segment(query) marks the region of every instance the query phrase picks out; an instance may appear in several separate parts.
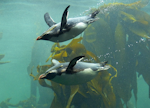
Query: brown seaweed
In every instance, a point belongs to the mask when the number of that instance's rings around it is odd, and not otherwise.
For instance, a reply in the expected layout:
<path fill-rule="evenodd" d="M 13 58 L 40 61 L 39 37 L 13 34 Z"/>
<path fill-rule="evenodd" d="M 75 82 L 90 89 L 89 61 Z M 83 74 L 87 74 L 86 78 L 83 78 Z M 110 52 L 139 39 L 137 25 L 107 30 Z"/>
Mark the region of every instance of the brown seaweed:
<path fill-rule="evenodd" d="M 91 82 L 86 83 L 82 85 L 71 86 L 67 86 L 56 83 L 52 81 L 50 81 L 51 83 L 51 85 L 49 85 L 42 79 L 39 80 L 38 79 L 39 75 L 46 71 L 48 68 L 52 66 L 52 64 L 50 65 L 37 66 L 37 71 L 38 73 L 35 77 L 32 73 L 32 68 L 31 71 L 30 77 L 31 75 L 34 79 L 39 81 L 39 83 L 41 86 L 49 88 L 53 90 L 54 92 L 54 98 L 50 108 L 55 108 L 59 107 L 64 108 L 69 108 L 72 106 L 76 106 L 76 104 L 72 104 L 78 102 L 78 99 L 75 97 L 82 97 L 86 99 L 85 103 L 83 102 L 80 106 L 81 108 L 86 106 L 86 103 L 92 98 L 97 100 L 97 103 L 95 103 L 96 108 L 97 107 L 107 107 L 114 108 L 115 106 L 115 96 L 113 92 L 113 88 L 111 82 L 112 78 L 115 78 L 111 74 L 106 71 L 98 75 L 99 77 L 94 80 L 94 78 Z M 97 62 L 99 62 L 99 60 L 97 56 L 91 52 L 85 49 L 84 45 L 80 43 L 79 43 L 82 39 L 82 37 L 75 39 L 73 39 L 68 45 L 64 45 L 60 46 L 58 43 L 53 45 L 51 51 L 53 54 L 52 59 L 56 59 L 60 61 L 58 62 L 65 62 L 70 61 L 70 60 L 78 55 L 85 55 L 88 59 L 89 57 L 92 58 Z M 93 94 L 93 91 L 97 91 L 100 93 Z M 92 107 L 92 103 L 87 107 L 88 108 Z M 102 105 L 99 105 L 99 101 L 100 102 L 102 103 Z M 98 79 L 99 79 L 99 83 L 97 83 Z M 105 97 L 107 96 L 105 95 L 111 95 L 109 96 Z M 101 101 L 101 96 L 103 98 Z M 108 92 L 107 89 L 110 89 Z M 96 96 L 96 97 L 93 96 L 97 95 Z M 113 99 L 113 101 L 110 100 Z M 63 54 L 66 53 L 65 55 Z M 98 99 L 96 98 L 99 97 Z M 103 102 L 105 103 L 104 105 Z M 109 105 L 108 103 L 109 101 Z"/>
<path fill-rule="evenodd" d="M 50 58 L 58 60 L 59 62 L 63 62 L 67 61 L 68 62 L 75 57 L 79 55 L 84 55 L 88 58 L 92 57 L 96 62 L 99 62 L 99 59 L 91 52 L 85 49 L 87 48 L 83 47 L 85 46 L 79 43 L 82 39 L 82 37 L 74 39 L 67 45 L 63 45 L 58 47 L 57 45 L 56 47 L 56 43 L 54 44 L 51 51 L 53 51 L 49 58 L 45 61 L 48 61 Z"/>
<path fill-rule="evenodd" d="M 136 102 L 137 100 L 137 82 L 136 71 L 141 75 L 142 75 L 148 85 L 150 85 L 150 82 L 148 78 L 149 75 L 148 70 L 149 68 L 148 64 L 143 66 L 142 65 L 143 62 L 149 63 L 148 59 L 146 60 L 141 56 L 137 55 L 141 51 L 143 56 L 149 58 L 149 42 L 148 42 L 150 31 L 150 15 L 149 15 L 145 12 L 141 10 L 140 9 L 144 7 L 148 4 L 149 0 L 142 0 L 130 4 L 116 3 L 110 3 L 99 7 L 100 12 L 99 15 L 100 19 L 97 22 L 97 24 L 93 24 L 86 29 L 91 29 L 91 31 L 86 30 L 84 34 L 83 41 L 83 43 L 88 50 L 94 52 L 94 54 L 101 57 L 100 59 L 105 59 L 105 54 L 112 55 L 110 56 L 109 61 L 112 65 L 116 67 L 118 74 L 117 78 L 113 78 L 112 80 L 113 90 L 115 92 L 116 100 L 116 108 L 123 108 L 123 103 L 121 102 L 121 98 L 126 105 L 129 100 L 130 100 L 131 96 L 131 90 L 133 90 L 134 95 Z M 87 38 L 90 34 L 93 35 L 95 40 L 93 42 L 88 41 Z M 135 42 L 141 42 L 140 39 L 142 38 L 146 38 L 144 42 L 138 44 Z M 95 34 L 91 34 L 92 30 L 96 33 Z M 128 43 L 133 43 L 129 46 Z M 97 91 L 93 89 L 96 93 L 99 92 Z M 143 71 L 146 70 L 147 68 L 147 71 Z"/>
<path fill-rule="evenodd" d="M 146 83 L 150 86 L 150 82 L 149 75 L 150 77 L 149 68 L 149 53 L 150 53 L 149 49 L 150 47 L 148 39 L 144 43 L 136 44 L 135 41 L 141 38 L 145 38 L 149 39 L 150 29 L 150 16 L 146 13 L 139 9 L 144 7 L 148 4 L 149 0 L 141 0 L 136 2 L 128 4 L 120 3 L 111 3 L 103 5 L 98 8 L 100 11 L 99 15 L 100 19 L 95 23 L 89 26 L 85 31 L 84 36 L 73 40 L 67 45 L 59 45 L 59 43 L 55 43 L 51 49 L 51 54 L 47 60 L 52 59 L 56 59 L 60 62 L 67 62 L 76 56 L 81 55 L 85 55 L 87 60 L 92 58 L 94 61 L 89 62 L 99 62 L 99 55 L 101 60 L 107 59 L 106 55 L 111 55 L 108 57 L 110 64 L 117 67 L 108 71 L 103 71 L 99 73 L 97 77 L 90 81 L 84 84 L 75 86 L 67 86 L 59 84 L 49 80 L 47 80 L 51 82 L 51 85 L 47 84 L 45 80 L 38 80 L 39 75 L 45 72 L 49 68 L 54 64 L 37 66 L 37 74 L 33 75 L 32 69 L 28 70 L 31 72 L 30 76 L 37 80 L 42 87 L 46 87 L 52 89 L 54 92 L 54 98 L 50 107 L 51 108 L 69 108 L 78 106 L 78 108 L 123 108 L 124 104 L 127 104 L 131 97 L 131 92 L 133 89 L 134 97 L 137 102 L 137 82 L 136 71 L 141 75 L 142 75 Z M 21 101 L 17 104 L 10 104 L 8 99 L 0 103 L 0 107 L 7 108 L 12 105 L 13 106 L 23 108 L 32 108 L 39 107 L 43 108 L 49 106 L 46 104 L 41 105 L 35 101 L 35 97 L 30 97 L 28 100 Z M 128 43 L 134 43 L 132 47 L 129 48 Z M 139 56 L 139 52 L 142 52 L 142 56 Z M 96 9 L 91 9 L 91 12 L 95 10 Z M 115 69 L 116 73 L 113 73 Z"/>

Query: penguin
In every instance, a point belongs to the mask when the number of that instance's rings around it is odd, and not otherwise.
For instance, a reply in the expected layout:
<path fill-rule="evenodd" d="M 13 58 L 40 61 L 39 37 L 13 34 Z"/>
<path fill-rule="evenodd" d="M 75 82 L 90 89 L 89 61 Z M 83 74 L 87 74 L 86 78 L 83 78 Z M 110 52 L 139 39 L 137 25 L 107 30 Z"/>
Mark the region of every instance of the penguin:
<path fill-rule="evenodd" d="M 60 84 L 67 85 L 76 85 L 83 84 L 91 80 L 98 75 L 99 72 L 104 70 L 108 70 L 110 67 L 111 66 L 107 65 L 107 62 L 97 63 L 79 62 L 86 56 L 80 56 L 76 57 L 69 62 L 62 63 L 58 63 L 60 62 L 54 59 L 52 61 L 54 65 L 54 66 L 48 69 L 45 73 L 40 75 L 39 77 L 39 81 L 41 79 L 47 79 L 55 82 Z"/>
<path fill-rule="evenodd" d="M 42 36 L 37 37 L 36 41 L 37 40 L 46 40 L 54 42 L 63 42 L 71 39 L 77 36 L 83 32 L 87 27 L 87 26 L 93 22 L 94 22 L 100 18 L 97 18 L 96 16 L 99 12 L 99 10 L 97 10 L 89 15 L 80 17 L 72 18 L 67 19 L 68 14 L 69 12 L 68 13 L 68 9 L 70 6 L 70 5 L 66 7 L 62 16 L 61 22 L 57 23 L 55 23 L 51 17 L 50 17 L 48 13 L 45 13 L 44 17 L 45 21 L 49 27 L 50 28 L 41 35 Z"/>

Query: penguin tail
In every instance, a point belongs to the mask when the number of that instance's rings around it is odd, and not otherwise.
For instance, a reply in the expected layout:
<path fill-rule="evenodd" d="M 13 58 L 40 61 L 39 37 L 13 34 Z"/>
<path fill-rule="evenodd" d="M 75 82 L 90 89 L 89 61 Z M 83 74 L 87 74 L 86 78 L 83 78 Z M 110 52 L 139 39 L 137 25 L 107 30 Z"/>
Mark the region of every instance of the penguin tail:
<path fill-rule="evenodd" d="M 109 61 L 104 61 L 106 62 L 102 62 L 101 65 L 104 67 L 108 62 Z"/>
<path fill-rule="evenodd" d="M 101 11 L 98 9 L 92 13 L 91 14 L 91 18 L 95 18 L 95 16 Z"/>

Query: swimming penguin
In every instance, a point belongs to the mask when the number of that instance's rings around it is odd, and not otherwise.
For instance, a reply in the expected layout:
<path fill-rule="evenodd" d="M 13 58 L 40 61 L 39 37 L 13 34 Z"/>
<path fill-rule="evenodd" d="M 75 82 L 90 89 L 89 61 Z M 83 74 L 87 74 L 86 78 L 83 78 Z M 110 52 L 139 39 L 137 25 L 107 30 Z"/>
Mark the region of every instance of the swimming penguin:
<path fill-rule="evenodd" d="M 37 40 L 47 40 L 55 42 L 61 42 L 66 41 L 73 38 L 77 36 L 85 30 L 89 24 L 99 19 L 99 18 L 94 17 L 99 13 L 99 10 L 97 10 L 89 15 L 87 16 L 72 18 L 67 19 L 68 13 L 68 9 L 70 6 L 71 5 L 67 6 L 62 16 L 62 18 L 60 23 L 55 23 L 51 17 L 50 17 L 48 13 L 47 12 L 44 16 L 45 21 L 50 28 L 41 35 L 42 36 L 37 37 L 36 41 Z"/>
<path fill-rule="evenodd" d="M 102 71 L 103 70 L 107 70 L 111 67 L 108 65 L 107 66 L 107 62 L 99 63 L 94 63 L 80 62 L 78 62 L 84 58 L 84 56 L 79 56 L 73 59 L 69 62 L 63 63 L 59 63 L 57 60 L 53 59 L 52 61 L 54 65 L 54 66 L 48 69 L 45 73 L 40 75 L 39 78 L 40 79 L 48 79 L 61 84 L 68 85 L 76 85 L 85 83 L 91 80 L 95 77 L 97 76 L 98 72 Z"/>

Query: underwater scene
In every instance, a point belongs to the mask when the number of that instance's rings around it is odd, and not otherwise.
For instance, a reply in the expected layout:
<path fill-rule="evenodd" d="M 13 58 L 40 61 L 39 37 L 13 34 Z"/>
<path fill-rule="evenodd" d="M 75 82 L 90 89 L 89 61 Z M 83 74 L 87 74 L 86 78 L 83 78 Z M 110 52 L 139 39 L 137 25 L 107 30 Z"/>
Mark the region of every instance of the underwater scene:
<path fill-rule="evenodd" d="M 0 80 L 0 108 L 150 108 L 150 5 L 149 0 L 70 0 L 0 0 Z"/>

